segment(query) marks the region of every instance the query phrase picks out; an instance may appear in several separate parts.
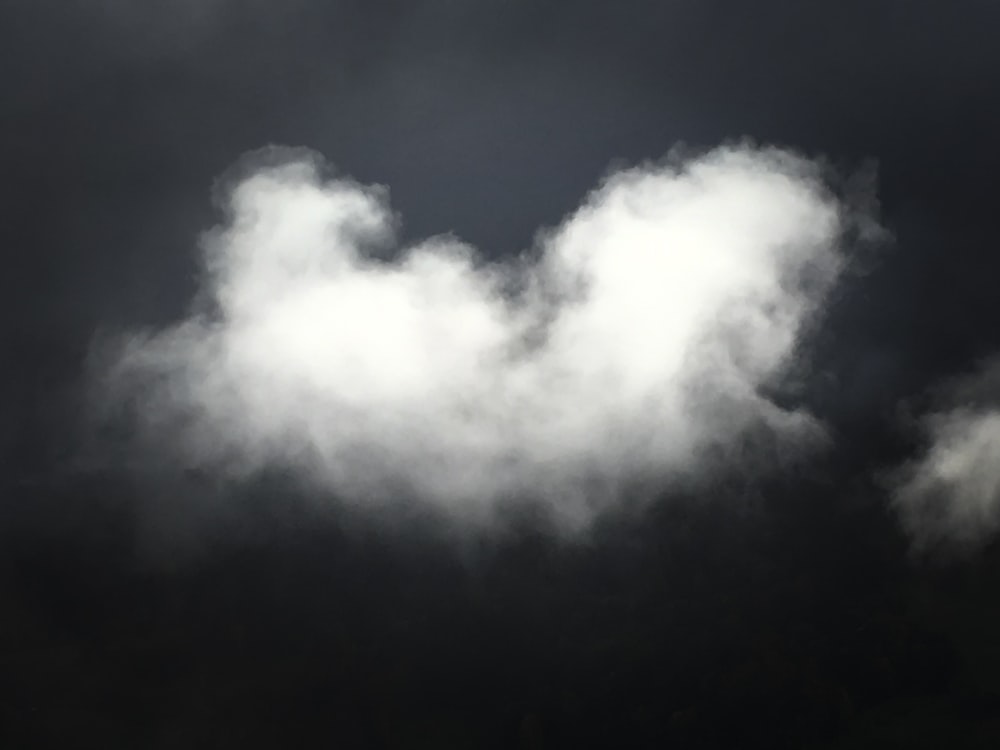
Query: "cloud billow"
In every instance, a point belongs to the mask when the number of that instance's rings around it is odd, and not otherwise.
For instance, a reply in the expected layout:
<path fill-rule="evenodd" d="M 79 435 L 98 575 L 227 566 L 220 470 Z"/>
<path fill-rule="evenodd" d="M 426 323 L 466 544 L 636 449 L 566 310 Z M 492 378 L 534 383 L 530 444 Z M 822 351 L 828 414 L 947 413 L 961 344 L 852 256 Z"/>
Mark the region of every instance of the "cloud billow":
<path fill-rule="evenodd" d="M 276 468 L 351 502 L 380 504 L 405 495 L 459 517 L 485 521 L 507 499 L 539 500 L 567 525 L 580 526 L 637 484 L 658 489 L 700 473 L 755 433 L 797 448 L 822 438 L 822 428 L 806 411 L 778 403 L 768 395 L 796 359 L 800 340 L 847 264 L 844 239 L 856 217 L 828 186 L 822 166 L 785 151 L 740 145 L 722 147 L 686 161 L 677 158 L 611 173 L 560 226 L 539 233 L 534 248 L 513 260 L 490 263 L 474 248 L 449 235 L 399 248 L 386 190 L 332 174 L 317 156 L 299 151 L 270 150 L 247 161 L 221 191 L 226 220 L 202 239 L 202 286 L 187 318 L 163 330 L 130 333 L 103 347 L 96 395 L 106 414 L 125 415 L 134 433 L 182 465 L 237 478 Z"/>

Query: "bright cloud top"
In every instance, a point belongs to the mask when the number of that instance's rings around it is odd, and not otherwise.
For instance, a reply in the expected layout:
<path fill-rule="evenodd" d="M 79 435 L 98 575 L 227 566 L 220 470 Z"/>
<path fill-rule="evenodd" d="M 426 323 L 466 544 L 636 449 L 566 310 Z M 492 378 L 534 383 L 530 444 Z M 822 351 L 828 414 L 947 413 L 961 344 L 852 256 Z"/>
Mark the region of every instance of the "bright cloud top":
<path fill-rule="evenodd" d="M 895 473 L 895 504 L 907 529 L 921 548 L 942 544 L 975 547 L 985 542 L 1000 528 L 1000 423 L 1000 359 L 988 363 L 976 374 L 949 384 L 944 390 L 944 406 L 923 417 L 922 424 L 927 448 L 921 457 Z"/>
<path fill-rule="evenodd" d="M 102 378 L 106 403 L 126 405 L 142 434 L 183 464 L 243 477 L 268 468 L 285 470 L 346 500 L 381 503 L 395 497 L 417 498 L 463 517 L 487 518 L 498 503 L 514 497 L 543 500 L 566 522 L 580 523 L 621 496 L 630 482 L 659 487 L 673 478 L 690 476 L 755 433 L 801 443 L 821 432 L 807 413 L 777 405 L 765 393 L 792 361 L 799 337 L 846 263 L 840 246 L 851 214 L 824 185 L 819 166 L 783 151 L 726 146 L 687 162 L 644 166 L 611 174 L 557 229 L 541 233 L 534 249 L 512 262 L 488 263 L 471 247 L 447 235 L 399 249 L 393 244 L 396 224 L 384 190 L 329 176 L 318 159 L 300 153 L 270 154 L 230 185 L 224 197 L 227 220 L 203 238 L 204 286 L 187 319 L 168 329 L 127 336 L 113 349 Z"/>

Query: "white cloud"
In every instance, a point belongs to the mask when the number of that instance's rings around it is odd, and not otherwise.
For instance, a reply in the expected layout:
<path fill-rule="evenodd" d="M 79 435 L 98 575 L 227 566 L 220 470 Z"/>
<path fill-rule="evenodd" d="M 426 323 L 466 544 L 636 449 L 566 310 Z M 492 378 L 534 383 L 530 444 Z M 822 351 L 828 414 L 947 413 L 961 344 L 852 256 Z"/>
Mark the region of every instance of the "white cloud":
<path fill-rule="evenodd" d="M 942 391 L 942 407 L 924 416 L 921 422 L 926 444 L 924 453 L 916 460 L 899 469 L 893 476 L 895 506 L 905 527 L 919 547 L 945 545 L 974 548 L 988 540 L 1000 527 L 1000 389 L 1000 360 L 993 360 L 973 375 L 948 384 Z"/>
<path fill-rule="evenodd" d="M 529 498 L 546 503 L 561 520 L 576 526 L 621 497 L 631 482 L 659 488 L 702 471 L 755 434 L 798 447 L 812 443 L 823 431 L 808 413 L 776 404 L 764 393 L 792 363 L 800 336 L 845 265 L 841 242 L 853 217 L 825 186 L 818 165 L 783 151 L 732 146 L 687 161 L 637 167 L 610 175 L 559 228 L 541 233 L 534 249 L 515 261 L 491 263 L 459 240 L 446 235 L 397 249 L 386 191 L 328 175 L 318 159 L 298 152 L 270 153 L 228 187 L 225 223 L 203 238 L 204 284 L 188 318 L 169 329 L 126 336 L 104 353 L 100 398 L 107 408 L 125 408 L 143 438 L 181 463 L 239 478 L 273 467 L 353 502 L 382 504 L 399 495 L 419 499 L 457 516 L 485 521 L 505 498 Z"/>

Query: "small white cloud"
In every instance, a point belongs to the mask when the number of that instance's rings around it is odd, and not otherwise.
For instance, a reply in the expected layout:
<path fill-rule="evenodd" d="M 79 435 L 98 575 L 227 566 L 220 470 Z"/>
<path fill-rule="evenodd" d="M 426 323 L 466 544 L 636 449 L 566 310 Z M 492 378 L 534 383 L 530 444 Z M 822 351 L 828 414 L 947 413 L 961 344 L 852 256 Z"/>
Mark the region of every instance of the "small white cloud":
<path fill-rule="evenodd" d="M 946 545 L 975 548 L 988 540 L 1000 527 L 1000 379 L 1000 359 L 986 364 L 977 374 L 950 384 L 942 391 L 944 406 L 924 416 L 921 421 L 927 447 L 921 457 L 898 470 L 893 476 L 895 505 L 904 525 L 919 547 Z"/>
<path fill-rule="evenodd" d="M 696 475 L 757 433 L 801 448 L 823 434 L 810 414 L 777 404 L 764 393 L 791 365 L 801 334 L 846 264 L 840 243 L 854 218 L 827 188 L 818 165 L 783 151 L 732 146 L 687 161 L 637 167 L 613 174 L 555 229 L 541 233 L 535 249 L 515 261 L 489 264 L 475 249 L 448 235 L 394 249 L 395 218 L 388 207 L 386 191 L 328 175 L 319 159 L 298 152 L 270 153 L 230 185 L 224 197 L 226 222 L 205 236 L 203 288 L 188 318 L 165 330 L 127 335 L 105 353 L 99 396 L 105 406 L 124 408 L 142 436 L 182 464 L 237 477 L 277 467 L 356 503 L 384 503 L 399 495 L 419 499 L 457 516 L 484 521 L 508 498 L 544 501 L 568 525 L 581 525 L 636 483 L 655 488 Z"/>

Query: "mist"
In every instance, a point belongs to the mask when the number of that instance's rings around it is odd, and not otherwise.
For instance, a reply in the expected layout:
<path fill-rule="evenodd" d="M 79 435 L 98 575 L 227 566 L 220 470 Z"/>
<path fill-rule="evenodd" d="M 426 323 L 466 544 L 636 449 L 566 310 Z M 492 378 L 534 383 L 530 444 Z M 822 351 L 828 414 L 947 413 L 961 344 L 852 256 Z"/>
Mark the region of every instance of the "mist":
<path fill-rule="evenodd" d="M 448 233 L 400 247 L 400 219 L 390 208 L 388 190 L 339 175 L 314 152 L 273 148 L 245 157 L 215 188 L 224 220 L 200 239 L 200 290 L 183 319 L 166 328 L 104 336 L 94 348 L 93 404 L 98 423 L 122 426 L 129 442 L 176 465 L 237 482 L 271 470 L 290 474 L 305 486 L 353 504 L 379 506 L 404 497 L 465 521 L 487 523 L 506 502 L 536 501 L 566 528 L 579 528 L 625 498 L 648 498 L 674 483 L 752 463 L 754 472 L 824 445 L 824 427 L 788 394 L 788 384 L 800 373 L 802 341 L 849 262 L 849 236 L 868 219 L 832 190 L 827 167 L 788 151 L 732 144 L 686 159 L 678 156 L 613 172 L 560 225 L 540 231 L 532 248 L 500 263 Z"/>

